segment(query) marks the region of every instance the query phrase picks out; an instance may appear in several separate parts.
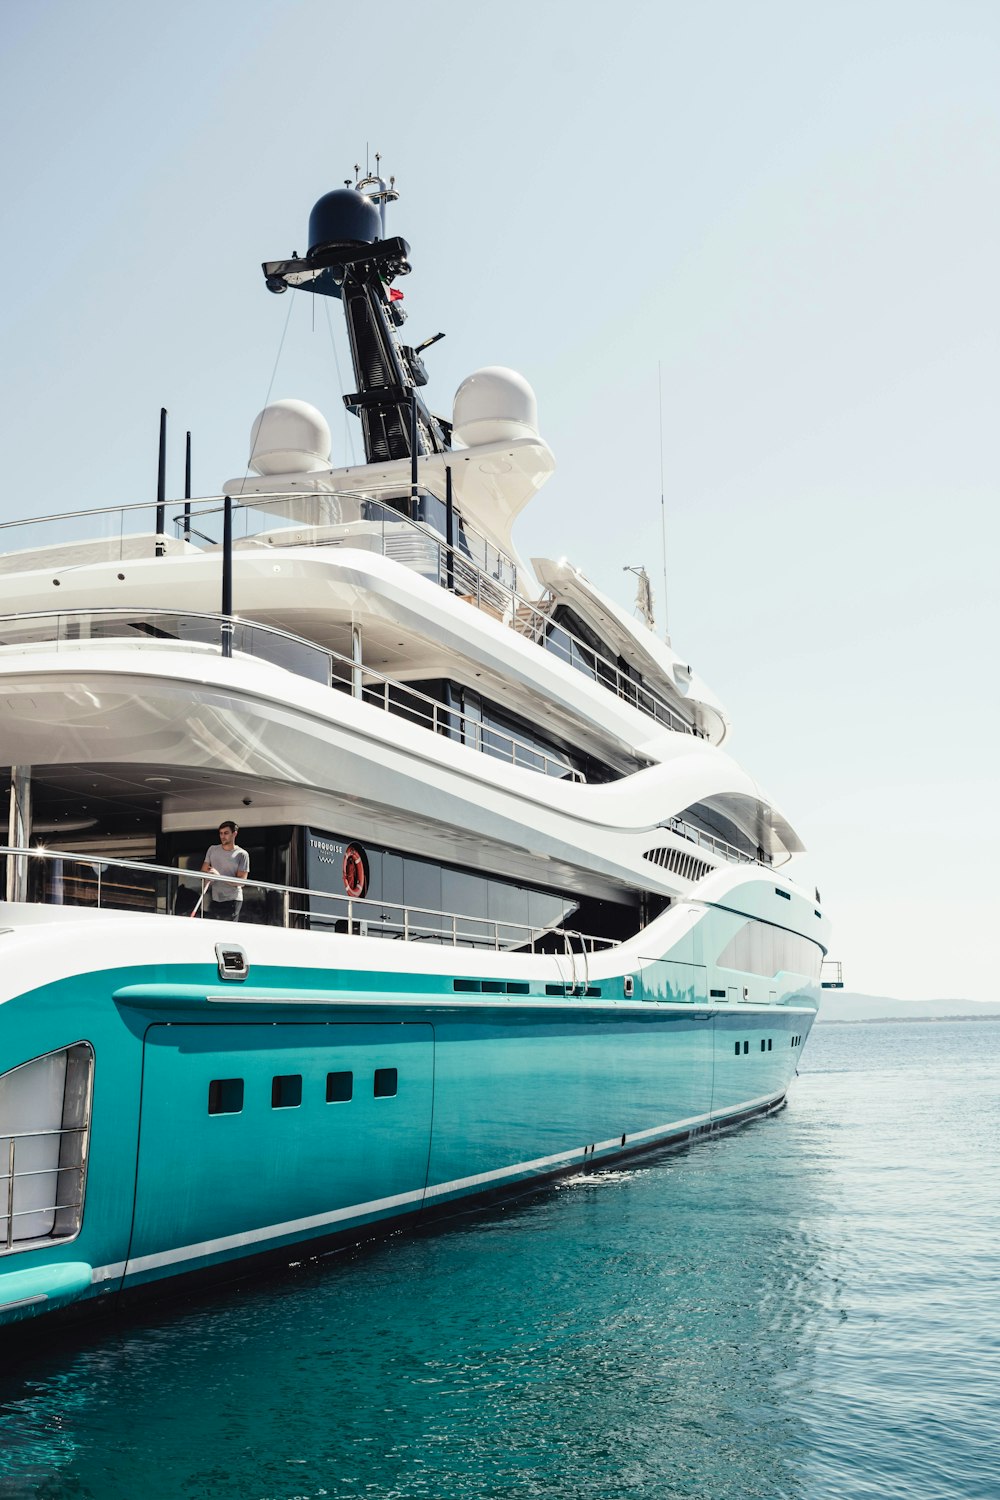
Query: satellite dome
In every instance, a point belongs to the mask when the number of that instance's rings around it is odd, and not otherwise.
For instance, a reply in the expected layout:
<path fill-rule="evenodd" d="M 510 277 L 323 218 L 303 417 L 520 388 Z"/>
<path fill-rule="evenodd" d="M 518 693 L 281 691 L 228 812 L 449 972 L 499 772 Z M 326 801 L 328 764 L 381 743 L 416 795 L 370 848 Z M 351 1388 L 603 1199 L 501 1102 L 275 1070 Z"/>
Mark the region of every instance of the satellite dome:
<path fill-rule="evenodd" d="M 251 430 L 250 466 L 261 476 L 289 473 L 313 472 L 327 466 L 330 460 L 331 436 L 329 427 L 321 412 L 308 403 L 293 399 L 282 399 L 265 408 L 257 417 Z"/>
<path fill-rule="evenodd" d="M 376 204 L 353 188 L 340 188 L 327 193 L 314 206 L 310 214 L 308 238 L 310 255 L 318 250 L 329 246 L 351 244 L 371 244 L 381 236 L 381 218 Z"/>
<path fill-rule="evenodd" d="M 475 372 L 464 380 L 456 393 L 453 412 L 455 437 L 468 446 L 519 438 L 537 438 L 537 402 L 532 388 L 520 374 L 505 367 L 486 367 Z"/>

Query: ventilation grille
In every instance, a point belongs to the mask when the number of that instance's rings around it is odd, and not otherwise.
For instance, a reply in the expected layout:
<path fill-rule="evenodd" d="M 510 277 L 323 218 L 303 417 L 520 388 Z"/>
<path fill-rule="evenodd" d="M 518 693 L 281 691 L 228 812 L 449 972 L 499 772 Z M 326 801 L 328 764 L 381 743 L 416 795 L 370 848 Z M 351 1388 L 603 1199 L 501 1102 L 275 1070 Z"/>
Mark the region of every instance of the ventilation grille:
<path fill-rule="evenodd" d="M 645 852 L 643 858 L 685 879 L 695 881 L 699 880 L 713 868 L 711 864 L 689 853 L 670 847 L 661 846 Z"/>

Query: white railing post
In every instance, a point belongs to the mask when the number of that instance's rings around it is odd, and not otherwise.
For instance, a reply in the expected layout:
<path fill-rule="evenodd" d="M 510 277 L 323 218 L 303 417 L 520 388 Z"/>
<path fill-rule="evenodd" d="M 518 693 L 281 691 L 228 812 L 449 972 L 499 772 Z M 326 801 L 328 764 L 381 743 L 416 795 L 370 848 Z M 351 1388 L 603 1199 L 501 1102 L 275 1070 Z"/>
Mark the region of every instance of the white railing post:
<path fill-rule="evenodd" d="M 362 658 L 362 639 L 360 626 L 352 624 L 351 634 L 352 646 L 352 695 L 357 698 L 362 698 L 363 677 Z"/>
<path fill-rule="evenodd" d="M 12 1248 L 13 1238 L 14 1194 L 15 1166 L 15 1140 L 12 1134 L 9 1139 L 8 1160 L 7 1226 L 7 1242 L 6 1247 L 8 1251 Z"/>
<path fill-rule="evenodd" d="M 25 849 L 29 846 L 31 834 L 31 768 L 14 764 L 11 769 L 11 779 L 8 841 L 11 846 L 20 849 Z M 27 856 L 21 855 L 8 861 L 6 894 L 9 902 L 27 901 L 29 882 Z"/>

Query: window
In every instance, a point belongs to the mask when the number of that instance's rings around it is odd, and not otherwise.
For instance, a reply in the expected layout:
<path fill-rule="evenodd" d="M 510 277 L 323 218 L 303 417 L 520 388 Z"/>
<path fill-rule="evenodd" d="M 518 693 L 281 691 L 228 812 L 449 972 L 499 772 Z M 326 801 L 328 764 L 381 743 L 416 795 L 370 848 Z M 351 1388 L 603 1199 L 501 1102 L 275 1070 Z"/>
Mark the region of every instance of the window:
<path fill-rule="evenodd" d="M 818 983 L 822 951 L 818 944 L 797 934 L 771 924 L 751 919 L 744 924 L 731 939 L 718 958 L 718 966 L 773 978 L 780 972 L 791 972 L 805 976 Z"/>
<path fill-rule="evenodd" d="M 371 877 L 365 899 L 354 901 L 353 921 L 367 921 L 369 936 L 401 937 L 404 931 L 403 904 L 423 909 L 409 913 L 409 938 L 479 948 L 522 948 L 534 937 L 536 947 L 563 952 L 563 940 L 548 929 L 567 926 L 592 936 L 621 940 L 632 936 L 667 904 L 666 897 L 646 896 L 645 909 L 633 893 L 622 889 L 613 901 L 543 890 L 364 844 Z M 347 920 L 341 861 L 350 838 L 310 828 L 305 831 L 305 885 L 339 899 L 329 900 L 320 894 L 309 898 L 308 924 L 331 929 Z"/>
<path fill-rule="evenodd" d="M 761 1038 L 760 1045 L 760 1049 L 762 1053 L 766 1050 L 766 1046 L 765 1039 Z"/>
<path fill-rule="evenodd" d="M 739 1055 L 741 1050 L 739 1041 L 736 1041 L 735 1046 L 735 1055 Z"/>
<path fill-rule="evenodd" d="M 239 1113 L 243 1110 L 244 1096 L 244 1080 L 240 1078 L 214 1079 L 209 1083 L 208 1102 L 208 1111 L 210 1115 Z"/>
<path fill-rule="evenodd" d="M 767 1042 L 767 1050 L 770 1051 L 772 1050 L 772 1039 L 768 1037 Z"/>
<path fill-rule="evenodd" d="M 326 1083 L 326 1102 L 349 1102 L 353 1096 L 353 1073 L 349 1071 L 328 1072 Z"/>
<path fill-rule="evenodd" d="M 396 1068 L 381 1068 L 374 1071 L 374 1097 L 394 1097 L 397 1093 L 398 1077 Z"/>
<path fill-rule="evenodd" d="M 745 1055 L 749 1053 L 749 1041 L 745 1040 L 743 1043 L 743 1051 Z"/>
<path fill-rule="evenodd" d="M 279 1075 L 272 1078 L 272 1091 L 271 1098 L 272 1108 L 278 1109 L 300 1107 L 302 1098 L 302 1080 L 301 1075 Z"/>

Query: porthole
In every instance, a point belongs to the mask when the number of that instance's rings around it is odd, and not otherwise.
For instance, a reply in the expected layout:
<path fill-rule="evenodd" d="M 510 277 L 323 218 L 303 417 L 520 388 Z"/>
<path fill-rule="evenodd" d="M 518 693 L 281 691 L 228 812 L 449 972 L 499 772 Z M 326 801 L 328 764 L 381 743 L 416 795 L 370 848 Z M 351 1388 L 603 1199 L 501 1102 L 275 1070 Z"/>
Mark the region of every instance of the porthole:
<path fill-rule="evenodd" d="M 374 1097 L 378 1098 L 396 1096 L 398 1088 L 398 1079 L 397 1068 L 381 1068 L 374 1071 Z"/>
<path fill-rule="evenodd" d="M 349 1102 L 353 1096 L 353 1073 L 349 1071 L 328 1072 L 326 1083 L 326 1102 Z"/>
<path fill-rule="evenodd" d="M 240 1113 L 243 1109 L 244 1095 L 244 1080 L 241 1078 L 214 1079 L 209 1083 L 208 1104 L 208 1113 L 212 1115 Z"/>
<path fill-rule="evenodd" d="M 273 1077 L 272 1082 L 271 1104 L 273 1109 L 295 1108 L 301 1106 L 302 1096 L 302 1080 L 301 1075 L 280 1075 Z"/>

